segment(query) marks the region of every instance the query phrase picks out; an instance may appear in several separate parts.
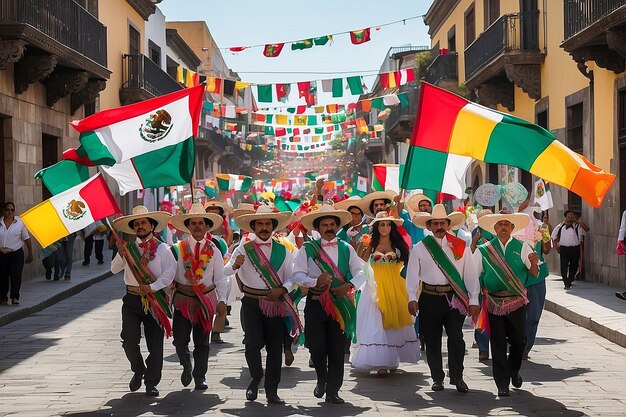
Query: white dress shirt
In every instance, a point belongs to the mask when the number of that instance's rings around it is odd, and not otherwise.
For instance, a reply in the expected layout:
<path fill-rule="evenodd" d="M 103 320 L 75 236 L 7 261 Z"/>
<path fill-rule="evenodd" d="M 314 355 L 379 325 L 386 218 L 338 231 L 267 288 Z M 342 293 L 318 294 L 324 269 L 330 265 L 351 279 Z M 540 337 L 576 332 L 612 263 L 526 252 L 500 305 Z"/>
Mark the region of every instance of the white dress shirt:
<path fill-rule="evenodd" d="M 14 216 L 14 220 L 7 228 L 4 222 L 4 217 L 0 217 L 0 247 L 8 248 L 12 251 L 16 251 L 22 248 L 23 242 L 24 241 L 30 238 L 27 230 L 24 224 L 18 216 Z"/>
<path fill-rule="evenodd" d="M 406 279 L 406 286 L 409 297 L 409 301 L 416 301 L 421 281 L 431 285 L 449 285 L 449 281 L 437 265 L 422 241 L 416 244 L 411 251 L 407 268 Z M 476 271 L 472 260 L 470 248 L 466 247 L 463 256 L 458 260 L 455 259 L 454 254 L 448 243 L 447 236 L 441 239 L 432 236 L 439 245 L 460 274 L 464 282 L 467 291 L 470 305 L 478 305 L 478 299 L 480 291 L 480 285 Z"/>
<path fill-rule="evenodd" d="M 620 226 L 618 236 L 618 241 L 623 241 L 625 237 L 626 233 L 626 209 L 622 214 Z"/>
<path fill-rule="evenodd" d="M 259 273 L 250 259 L 243 244 L 241 244 L 234 250 L 230 259 L 224 268 L 224 275 L 228 276 L 237 274 L 242 283 L 246 286 L 255 289 L 270 289 L 265 280 Z M 289 293 L 292 290 L 293 286 L 291 279 L 293 267 L 293 256 L 287 248 L 285 248 L 285 259 L 277 272 L 278 277 L 281 278 L 282 286 L 286 288 Z M 263 254 L 267 257 L 268 261 L 271 260 L 271 253 L 273 246 L 276 242 L 271 238 L 266 241 L 263 241 L 257 237 L 253 241 L 260 245 L 260 248 Z M 244 263 L 237 269 L 233 269 L 234 263 L 239 255 L 245 255 Z"/>
<path fill-rule="evenodd" d="M 534 253 L 534 249 L 529 243 L 522 241 L 522 250 L 520 256 L 520 258 L 526 267 L 529 271 L 531 267 L 531 263 L 528 257 L 531 253 Z M 484 272 L 482 260 L 482 253 L 480 250 L 476 250 L 472 256 L 478 277 Z M 502 254 L 506 254 L 506 249 L 509 243 L 511 243 L 514 238 L 511 236 L 504 246 L 500 240 L 501 239 L 496 239 L 502 250 Z"/>
<path fill-rule="evenodd" d="M 585 235 L 585 231 L 576 223 L 572 223 L 572 227 L 568 228 L 566 227 L 565 223 L 561 223 L 554 228 L 551 237 L 553 240 L 557 240 L 557 236 L 559 236 L 559 230 L 561 230 L 560 235 L 558 239 L 560 246 L 572 247 L 580 245 L 581 238 Z"/>
<path fill-rule="evenodd" d="M 176 269 L 177 265 L 176 260 L 168 246 L 162 243 L 158 243 L 156 254 L 153 260 L 149 261 L 147 266 L 156 280 L 150 286 L 153 292 L 164 288 L 168 286 L 172 283 L 176 273 Z M 139 284 L 132 272 L 125 259 L 118 253 L 111 263 L 111 272 L 114 274 L 124 270 L 124 281 L 126 285 L 133 286 L 138 286 Z M 138 237 L 135 242 L 138 246 L 141 241 Z M 140 252 L 143 249 L 138 248 Z"/>
<path fill-rule="evenodd" d="M 224 268 L 223 258 L 220 251 L 213 242 L 209 241 L 209 245 L 213 250 L 213 255 L 209 261 L 204 271 L 203 276 L 200 282 L 208 287 L 215 283 L 217 294 L 218 302 L 222 301 L 226 302 L 229 290 L 229 283 L 223 272 Z M 177 270 L 174 280 L 182 285 L 193 285 L 185 276 L 185 270 L 182 251 L 178 255 Z M 194 254 L 196 243 L 200 243 L 200 249 L 201 251 L 207 241 L 205 238 L 198 242 L 190 235 L 186 240 L 191 249 L 191 253 Z"/>
<path fill-rule="evenodd" d="M 314 287 L 317 282 L 317 278 L 323 273 L 312 259 L 308 258 L 305 247 L 301 247 L 298 251 L 295 258 L 293 272 L 293 281 L 297 284 L 304 287 Z M 350 282 L 358 290 L 365 281 L 364 271 L 362 267 L 363 263 L 352 246 L 348 244 L 347 246 L 350 254 L 349 261 L 350 274 L 353 276 Z M 338 266 L 338 241 L 335 237 L 333 240 L 329 241 L 322 239 L 321 242 L 323 250 L 327 253 L 333 262 Z M 335 245 L 328 247 L 324 247 L 324 243 L 334 243 Z"/>

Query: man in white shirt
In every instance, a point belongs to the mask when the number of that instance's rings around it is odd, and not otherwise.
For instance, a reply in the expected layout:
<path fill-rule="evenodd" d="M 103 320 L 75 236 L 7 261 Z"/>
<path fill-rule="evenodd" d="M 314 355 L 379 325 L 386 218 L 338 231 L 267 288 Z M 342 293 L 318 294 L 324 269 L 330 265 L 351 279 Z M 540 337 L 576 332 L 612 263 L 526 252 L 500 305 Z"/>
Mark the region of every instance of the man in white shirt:
<path fill-rule="evenodd" d="M 345 341 L 346 337 L 353 339 L 356 329 L 356 307 L 354 301 L 354 290 L 359 288 L 365 281 L 360 259 L 350 244 L 336 238 L 337 230 L 351 220 L 351 213 L 345 210 L 338 210 L 326 204 L 319 209 L 301 217 L 302 225 L 308 230 L 316 229 L 322 238 L 309 240 L 299 250 L 295 258 L 293 281 L 298 285 L 309 287 L 305 309 L 305 337 L 317 375 L 317 383 L 313 393 L 315 397 L 320 398 L 326 395 L 325 402 L 341 405 L 344 401 L 338 394 L 343 382 Z"/>
<path fill-rule="evenodd" d="M 291 217 L 291 212 L 284 213 L 276 212 L 267 205 L 262 205 L 253 214 L 246 214 L 235 217 L 235 221 L 242 231 L 255 233 L 254 240 L 238 245 L 224 269 L 224 274 L 228 276 L 236 274 L 241 282 L 243 295 L 241 313 L 244 330 L 245 355 L 252 380 L 246 391 L 246 400 L 255 401 L 258 395 L 258 389 L 263 373 L 261 350 L 265 347 L 267 353 L 264 389 L 269 404 L 284 404 L 284 400 L 278 396 L 277 391 L 280 382 L 283 348 L 283 337 L 285 320 L 296 326 L 288 330 L 296 334 L 302 329 L 296 310 L 288 296 L 292 286 L 290 279 L 292 274 L 293 261 L 292 256 L 285 246 L 272 238 L 273 232 L 286 227 Z"/>
<path fill-rule="evenodd" d="M 159 232 L 166 226 L 170 215 L 164 212 L 149 212 L 145 206 L 138 206 L 133 209 L 133 214 L 116 219 L 113 224 L 114 229 L 137 236 L 136 241 L 123 245 L 118 245 L 118 253 L 111 263 L 111 272 L 115 274 L 123 270 L 127 292 L 123 298 L 121 339 L 123 347 L 134 375 L 129 384 L 130 391 L 137 391 L 140 387 L 144 378 L 147 396 L 158 396 L 159 392 L 156 386 L 160 381 L 163 362 L 163 326 L 170 331 L 168 302 L 162 290 L 172 284 L 176 271 L 176 261 L 169 248 L 154 237 L 154 232 Z M 142 323 L 149 353 L 144 364 L 140 349 L 141 329 Z M 136 277 L 134 271 L 138 265 L 146 265 L 151 280 L 142 276 Z M 149 312 L 145 311 L 143 306 L 144 300 L 149 302 Z M 127 262 L 127 258 L 132 259 L 135 266 L 131 267 Z"/>
<path fill-rule="evenodd" d="M 419 310 L 420 320 L 420 335 L 423 335 L 426 347 L 427 360 L 433 380 L 432 391 L 442 391 L 445 374 L 443 370 L 441 349 L 442 339 L 442 330 L 445 326 L 447 337 L 450 382 L 461 393 L 468 393 L 468 387 L 463 378 L 463 364 L 465 349 L 462 328 L 466 315 L 478 316 L 479 311 L 479 282 L 471 257 L 471 253 L 465 242 L 447 231 L 463 223 L 464 215 L 458 211 L 448 215 L 442 203 L 434 206 L 432 214 L 424 214 L 415 217 L 416 226 L 426 228 L 432 232 L 434 236 L 427 236 L 412 248 L 407 269 L 406 285 L 409 298 L 408 310 L 414 317 Z M 420 284 L 422 288 L 418 299 Z"/>
<path fill-rule="evenodd" d="M 570 289 L 579 267 L 580 253 L 580 243 L 585 235 L 589 230 L 589 228 L 582 219 L 582 217 L 570 210 L 565 210 L 564 215 L 565 220 L 554 228 L 551 236 L 560 255 L 561 265 L 561 273 L 565 289 Z"/>
<path fill-rule="evenodd" d="M 214 315 L 221 316 L 226 315 L 226 301 L 229 288 L 229 284 L 223 273 L 224 266 L 222 254 L 215 244 L 207 237 L 207 233 L 221 226 L 223 218 L 217 214 L 206 213 L 202 204 L 195 203 L 187 213 L 173 216 L 170 221 L 176 229 L 190 235 L 172 247 L 177 256 L 177 270 L 175 278 L 176 290 L 173 297 L 173 327 L 174 345 L 182 367 L 181 382 L 186 387 L 194 380 L 196 390 L 204 390 L 208 388 L 206 381 L 209 353 L 209 337 L 212 329 Z M 194 366 L 192 367 L 191 355 L 188 347 L 192 331 L 194 344 Z"/>

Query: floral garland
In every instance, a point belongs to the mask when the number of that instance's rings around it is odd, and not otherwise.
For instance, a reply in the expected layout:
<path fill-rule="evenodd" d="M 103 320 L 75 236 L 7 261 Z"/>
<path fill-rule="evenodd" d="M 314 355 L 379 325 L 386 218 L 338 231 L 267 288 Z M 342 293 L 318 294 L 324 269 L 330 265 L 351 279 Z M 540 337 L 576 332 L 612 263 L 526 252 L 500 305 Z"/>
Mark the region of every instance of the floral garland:
<path fill-rule="evenodd" d="M 397 258 L 398 258 L 397 254 L 394 252 L 390 252 L 385 254 L 379 253 L 381 252 L 377 252 L 372 255 L 371 256 L 373 261 L 381 263 L 393 263 L 397 262 Z"/>
<path fill-rule="evenodd" d="M 206 241 L 200 252 L 199 260 L 197 262 L 187 239 L 180 242 L 184 269 L 185 269 L 185 278 L 194 285 L 199 285 L 204 286 L 201 282 L 204 272 L 213 256 L 214 252 L 209 240 Z"/>
<path fill-rule="evenodd" d="M 157 248 L 158 250 L 159 241 L 153 237 L 145 242 L 138 243 L 138 247 L 142 249 L 141 262 L 144 267 L 147 267 L 148 263 L 153 260 L 156 256 Z"/>

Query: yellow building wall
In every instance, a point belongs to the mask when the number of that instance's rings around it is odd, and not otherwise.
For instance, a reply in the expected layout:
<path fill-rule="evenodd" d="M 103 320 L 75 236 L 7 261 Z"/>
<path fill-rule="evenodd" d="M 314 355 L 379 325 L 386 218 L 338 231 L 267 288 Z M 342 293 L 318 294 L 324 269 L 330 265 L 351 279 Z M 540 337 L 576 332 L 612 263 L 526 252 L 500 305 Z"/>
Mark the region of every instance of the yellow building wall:
<path fill-rule="evenodd" d="M 594 70 L 594 136 L 595 144 L 594 151 L 595 153 L 594 164 L 610 173 L 610 162 L 614 156 L 613 151 L 615 119 L 615 106 L 614 97 L 615 81 L 616 75 L 611 71 L 598 68 Z"/>
<path fill-rule="evenodd" d="M 129 25 L 133 25 L 140 33 L 139 49 L 143 53 L 145 22 L 141 16 L 124 0 L 108 0 L 105 2 L 99 2 L 99 20 L 107 26 L 107 64 L 112 73 L 104 91 L 100 95 L 100 106 L 99 110 L 103 110 L 118 107 L 121 105 L 119 98 L 119 91 L 123 82 L 123 55 L 129 53 Z"/>

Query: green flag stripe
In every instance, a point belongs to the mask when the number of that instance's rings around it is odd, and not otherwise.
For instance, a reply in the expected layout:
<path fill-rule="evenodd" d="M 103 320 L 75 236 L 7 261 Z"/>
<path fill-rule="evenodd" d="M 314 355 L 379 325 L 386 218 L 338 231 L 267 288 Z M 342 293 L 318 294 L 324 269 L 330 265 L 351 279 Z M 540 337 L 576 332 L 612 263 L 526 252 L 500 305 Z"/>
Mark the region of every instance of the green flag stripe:
<path fill-rule="evenodd" d="M 192 178 L 195 161 L 195 151 L 193 137 L 182 142 L 151 152 L 133 158 L 133 163 L 144 187 L 158 187 L 170 185 L 182 185 L 190 182 Z"/>
<path fill-rule="evenodd" d="M 85 152 L 87 157 L 97 165 L 104 165 L 111 166 L 115 164 L 116 160 L 107 147 L 101 141 L 95 131 L 87 131 L 80 134 L 80 142 Z"/>

